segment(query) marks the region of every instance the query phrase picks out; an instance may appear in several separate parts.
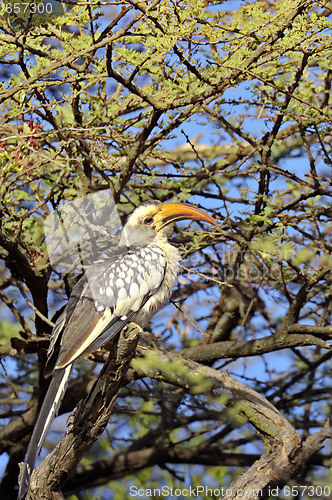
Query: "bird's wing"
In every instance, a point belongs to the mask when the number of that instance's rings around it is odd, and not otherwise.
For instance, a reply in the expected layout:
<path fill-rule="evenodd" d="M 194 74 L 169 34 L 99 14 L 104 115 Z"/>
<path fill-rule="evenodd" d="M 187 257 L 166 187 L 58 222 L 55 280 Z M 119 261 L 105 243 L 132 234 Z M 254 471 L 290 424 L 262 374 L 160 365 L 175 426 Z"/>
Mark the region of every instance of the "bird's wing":
<path fill-rule="evenodd" d="M 29 484 L 29 478 L 40 450 L 49 428 L 58 411 L 67 386 L 72 364 L 80 355 L 92 352 L 106 343 L 118 333 L 135 315 L 159 288 L 163 281 L 166 268 L 166 258 L 164 253 L 158 246 L 153 248 L 143 247 L 92 267 L 75 286 L 65 309 L 58 319 L 53 332 L 48 354 L 47 370 L 53 377 L 45 398 L 30 441 L 20 480 L 19 500 L 26 494 Z"/>
<path fill-rule="evenodd" d="M 111 261 L 106 261 L 88 269 L 84 278 L 80 280 L 73 290 L 64 315 L 59 318 L 53 334 L 48 355 L 48 366 L 54 370 L 63 368 L 83 354 L 87 354 L 92 352 L 103 345 L 116 335 L 135 315 L 158 289 L 162 284 L 166 268 L 166 258 L 164 252 L 157 246 L 138 247 L 133 251 L 124 254 Z M 56 356 L 56 361 L 51 364 Z"/>

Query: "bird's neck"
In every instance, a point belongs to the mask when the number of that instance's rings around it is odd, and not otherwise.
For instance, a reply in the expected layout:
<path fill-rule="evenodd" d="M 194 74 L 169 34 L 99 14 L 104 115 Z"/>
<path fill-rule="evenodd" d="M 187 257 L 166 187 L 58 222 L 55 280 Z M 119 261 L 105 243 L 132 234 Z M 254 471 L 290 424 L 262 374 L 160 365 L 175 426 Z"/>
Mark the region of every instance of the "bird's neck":
<path fill-rule="evenodd" d="M 164 252 L 166 256 L 167 262 L 169 267 L 173 268 L 173 272 L 178 272 L 179 263 L 181 259 L 180 253 L 178 249 L 169 243 L 166 237 L 164 238 L 159 238 L 158 241 L 154 242 L 154 244 L 157 244 Z"/>

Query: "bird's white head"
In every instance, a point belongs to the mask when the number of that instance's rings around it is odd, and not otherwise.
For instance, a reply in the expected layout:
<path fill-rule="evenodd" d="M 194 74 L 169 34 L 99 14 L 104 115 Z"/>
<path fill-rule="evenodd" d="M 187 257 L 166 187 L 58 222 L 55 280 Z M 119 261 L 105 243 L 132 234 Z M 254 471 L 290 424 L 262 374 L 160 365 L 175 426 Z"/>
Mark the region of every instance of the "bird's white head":
<path fill-rule="evenodd" d="M 195 207 L 181 203 L 172 202 L 168 203 L 161 203 L 160 201 L 150 200 L 139 205 L 129 216 L 123 230 L 120 243 L 130 246 L 134 246 L 146 244 L 152 242 L 156 242 L 165 240 L 168 231 L 172 223 L 183 220 L 197 220 L 209 223 L 218 226 L 217 222 L 207 214 L 201 210 Z"/>

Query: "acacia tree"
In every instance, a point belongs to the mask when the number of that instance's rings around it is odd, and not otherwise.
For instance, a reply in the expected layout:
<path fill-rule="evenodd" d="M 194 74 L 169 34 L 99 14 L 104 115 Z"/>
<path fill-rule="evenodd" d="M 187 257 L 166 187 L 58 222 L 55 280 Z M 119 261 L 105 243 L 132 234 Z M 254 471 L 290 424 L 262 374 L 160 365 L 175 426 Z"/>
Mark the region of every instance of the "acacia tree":
<path fill-rule="evenodd" d="M 90 397 L 71 415 L 66 436 L 37 470 L 33 480 L 32 498 L 51 498 L 51 489 L 80 494 L 80 498 L 122 498 L 131 494 L 153 496 L 152 488 L 165 488 L 160 495 L 181 494 L 209 498 L 283 498 L 300 494 L 302 498 L 330 498 L 331 477 L 328 471 L 331 432 L 326 421 L 331 409 L 331 298 L 331 193 L 329 172 L 331 167 L 331 2 L 306 0 L 223 2 L 190 1 L 52 1 L 52 12 L 14 9 L 12 0 L 1 3 L 0 169 L 1 321 L 1 450 L 8 459 L 1 486 L 1 498 L 15 498 L 18 472 L 47 383 L 43 377 L 48 337 L 76 278 L 52 271 L 45 248 L 43 221 L 50 212 L 78 197 L 110 188 L 122 216 L 145 199 L 188 201 L 210 211 L 220 223 L 220 230 L 204 231 L 202 227 L 176 227 L 171 238 L 183 254 L 181 274 L 171 302 L 151 321 L 151 337 L 143 337 L 135 354 L 127 350 L 122 361 L 134 356 L 129 371 L 113 393 L 97 393 L 114 370 L 114 351 Z M 104 349 L 78 364 L 59 414 L 71 412 L 89 393 L 108 354 Z M 64 433 L 66 419 L 59 417 L 60 432 L 45 444 L 44 457 Z M 88 450 L 106 426 L 101 438 Z"/>

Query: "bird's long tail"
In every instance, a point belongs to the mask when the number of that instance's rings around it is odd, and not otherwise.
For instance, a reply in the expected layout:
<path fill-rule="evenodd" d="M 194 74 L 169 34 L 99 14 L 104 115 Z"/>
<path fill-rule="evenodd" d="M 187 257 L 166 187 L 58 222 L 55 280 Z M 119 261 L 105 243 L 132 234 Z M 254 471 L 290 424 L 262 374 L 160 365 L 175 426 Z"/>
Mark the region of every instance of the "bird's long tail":
<path fill-rule="evenodd" d="M 23 499 L 26 494 L 29 487 L 30 477 L 36 461 L 50 426 L 53 420 L 56 416 L 62 401 L 67 385 L 72 365 L 68 365 L 54 374 L 44 400 L 36 423 L 31 437 L 19 483 L 19 489 L 18 500 Z"/>

